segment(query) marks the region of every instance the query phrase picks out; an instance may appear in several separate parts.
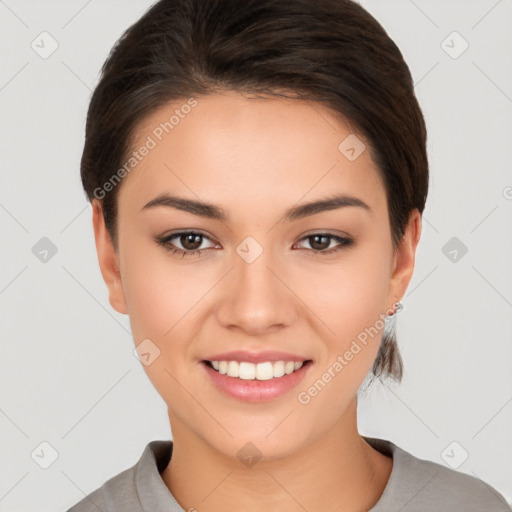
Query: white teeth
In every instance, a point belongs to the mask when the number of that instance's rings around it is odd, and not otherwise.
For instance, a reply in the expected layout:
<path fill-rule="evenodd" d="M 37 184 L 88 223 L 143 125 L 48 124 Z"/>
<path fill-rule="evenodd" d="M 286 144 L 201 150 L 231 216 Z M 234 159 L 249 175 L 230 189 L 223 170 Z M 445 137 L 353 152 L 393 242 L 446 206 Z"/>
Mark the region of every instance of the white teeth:
<path fill-rule="evenodd" d="M 218 363 L 219 367 L 219 373 L 222 374 L 226 374 L 227 372 L 228 362 L 226 361 L 218 361 L 220 362 L 215 361 Z M 213 362 L 212 363 L 213 365 Z"/>
<path fill-rule="evenodd" d="M 231 377 L 239 377 L 239 363 L 235 361 L 230 361 L 228 362 L 227 371 L 227 375 Z"/>
<path fill-rule="evenodd" d="M 289 361 L 285 363 L 285 373 L 288 374 L 292 373 L 294 371 L 295 367 L 295 363 L 291 361 Z"/>
<path fill-rule="evenodd" d="M 274 377 L 278 377 L 281 375 L 274 375 L 274 365 L 270 362 L 266 362 L 255 365 L 253 363 L 252 365 L 255 369 L 255 377 L 258 380 L 269 380 Z M 248 364 L 250 363 L 240 363 L 242 364 Z"/>
<path fill-rule="evenodd" d="M 233 377 L 245 380 L 269 380 L 273 378 L 278 378 L 290 374 L 294 371 L 302 367 L 303 362 L 284 361 L 266 362 L 256 364 L 248 362 L 226 361 L 211 361 L 213 368 L 223 374 Z"/>
<path fill-rule="evenodd" d="M 285 373 L 285 368 L 284 370 L 285 362 L 283 361 L 278 361 L 273 364 L 273 377 L 281 377 L 286 374 Z"/>
<path fill-rule="evenodd" d="M 232 376 L 238 377 L 245 380 L 250 380 L 255 379 L 256 375 L 256 365 L 246 362 L 241 362 L 237 365 L 237 362 L 232 361 L 227 365 L 229 370 L 229 365 L 233 365 L 233 368 L 236 364 L 238 367 L 238 374 L 232 375 L 228 372 L 228 376 Z"/>

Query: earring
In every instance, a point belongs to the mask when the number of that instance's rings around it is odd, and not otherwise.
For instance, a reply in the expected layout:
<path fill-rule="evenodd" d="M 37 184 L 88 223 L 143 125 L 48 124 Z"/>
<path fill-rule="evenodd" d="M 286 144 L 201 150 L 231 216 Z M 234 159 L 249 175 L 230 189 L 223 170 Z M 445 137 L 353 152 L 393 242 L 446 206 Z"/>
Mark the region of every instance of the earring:
<path fill-rule="evenodd" d="M 402 310 L 403 309 L 403 305 L 400 300 L 394 304 L 395 308 L 395 310 L 392 314 L 388 315 L 387 316 L 388 319 L 392 319 L 395 318 L 396 314 Z"/>

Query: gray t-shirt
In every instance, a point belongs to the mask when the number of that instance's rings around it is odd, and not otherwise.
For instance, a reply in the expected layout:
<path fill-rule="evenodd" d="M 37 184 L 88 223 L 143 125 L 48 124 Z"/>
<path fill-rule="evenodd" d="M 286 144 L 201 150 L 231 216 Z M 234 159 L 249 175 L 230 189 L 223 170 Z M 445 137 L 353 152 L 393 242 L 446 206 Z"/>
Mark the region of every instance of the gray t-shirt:
<path fill-rule="evenodd" d="M 416 457 L 387 440 L 362 436 L 370 445 L 380 452 L 393 457 L 392 471 L 384 491 L 379 500 L 369 512 L 510 512 L 512 510 L 503 497 L 491 486 L 475 477 L 450 469 L 442 465 Z M 185 512 L 172 495 L 159 474 L 166 468 L 172 454 L 172 441 L 154 440 L 147 445 L 139 461 L 132 467 L 114 476 L 71 508 L 67 512 Z"/>

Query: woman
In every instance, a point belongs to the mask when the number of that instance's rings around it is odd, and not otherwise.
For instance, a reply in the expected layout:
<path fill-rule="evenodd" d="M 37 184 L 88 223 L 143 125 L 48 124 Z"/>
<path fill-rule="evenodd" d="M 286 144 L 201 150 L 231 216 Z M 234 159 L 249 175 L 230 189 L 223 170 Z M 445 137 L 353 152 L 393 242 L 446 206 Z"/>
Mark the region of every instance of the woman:
<path fill-rule="evenodd" d="M 136 466 L 118 474 L 69 510 L 150 511 L 305 511 L 511 511 L 504 499 L 483 481 L 415 457 L 389 441 L 359 435 L 357 427 L 357 393 L 367 375 L 400 381 L 403 369 L 392 325 L 412 275 L 428 188 L 425 122 L 414 94 L 410 72 L 397 47 L 374 18 L 350 0 L 305 1 L 161 0 L 124 34 L 109 56 L 90 104 L 81 172 L 84 188 L 93 207 L 93 222 L 99 263 L 112 307 L 130 318 L 135 345 L 147 375 L 167 405 L 173 441 L 150 441 Z"/>

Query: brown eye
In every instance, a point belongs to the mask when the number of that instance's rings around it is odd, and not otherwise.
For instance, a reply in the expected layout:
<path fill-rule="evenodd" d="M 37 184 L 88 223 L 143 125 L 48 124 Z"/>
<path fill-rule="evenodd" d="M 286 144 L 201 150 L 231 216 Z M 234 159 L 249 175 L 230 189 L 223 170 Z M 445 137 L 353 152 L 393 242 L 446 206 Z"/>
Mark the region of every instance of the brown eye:
<path fill-rule="evenodd" d="M 334 253 L 355 244 L 354 240 L 328 233 L 315 233 L 302 238 L 302 241 L 307 240 L 311 248 L 312 249 L 305 249 L 311 252 L 315 252 L 321 255 Z M 338 245 L 331 246 L 332 241 L 338 242 Z"/>
<path fill-rule="evenodd" d="M 192 250 L 190 251 L 197 250 L 201 246 L 202 240 L 202 235 L 197 234 L 193 233 L 187 233 L 189 234 L 180 235 L 179 240 L 183 247 L 187 250 Z"/>
<path fill-rule="evenodd" d="M 324 250 L 328 248 L 330 244 L 331 239 L 329 236 L 325 235 L 312 235 L 307 238 L 310 240 L 310 244 L 313 249 L 318 250 Z"/>
<path fill-rule="evenodd" d="M 206 240 L 212 240 L 203 233 L 190 231 L 181 231 L 155 240 L 158 244 L 164 247 L 168 251 L 182 255 L 182 257 L 193 255 L 201 255 L 207 248 L 200 248 Z"/>

